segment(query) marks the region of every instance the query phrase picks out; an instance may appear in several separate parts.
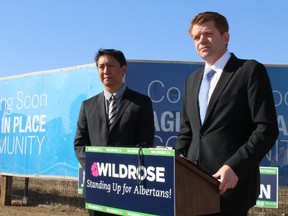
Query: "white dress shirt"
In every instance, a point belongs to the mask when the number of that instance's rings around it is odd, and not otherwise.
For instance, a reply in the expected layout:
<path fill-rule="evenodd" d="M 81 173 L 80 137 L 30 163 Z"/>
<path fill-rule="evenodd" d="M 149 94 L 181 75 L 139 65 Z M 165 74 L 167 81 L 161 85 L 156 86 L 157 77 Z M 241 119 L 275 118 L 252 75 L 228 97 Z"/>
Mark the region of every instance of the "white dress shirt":
<path fill-rule="evenodd" d="M 231 56 L 231 53 L 227 50 L 213 65 L 209 66 L 208 66 L 206 62 L 204 72 L 205 72 L 212 69 L 213 70 L 216 72 L 213 76 L 210 83 L 210 86 L 208 94 L 208 103 L 209 103 L 211 96 L 219 80 L 224 68 Z"/>

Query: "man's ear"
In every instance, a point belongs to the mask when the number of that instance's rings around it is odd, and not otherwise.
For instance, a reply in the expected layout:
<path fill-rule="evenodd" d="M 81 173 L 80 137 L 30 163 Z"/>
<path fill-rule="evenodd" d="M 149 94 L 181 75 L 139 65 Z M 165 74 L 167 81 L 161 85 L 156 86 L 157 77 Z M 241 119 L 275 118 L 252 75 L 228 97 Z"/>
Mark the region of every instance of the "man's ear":
<path fill-rule="evenodd" d="M 228 45 L 230 37 L 229 33 L 228 32 L 224 32 L 223 34 L 223 38 L 227 45 Z"/>
<path fill-rule="evenodd" d="M 123 77 L 125 75 L 126 71 L 126 65 L 123 65 L 121 69 L 122 69 Z"/>

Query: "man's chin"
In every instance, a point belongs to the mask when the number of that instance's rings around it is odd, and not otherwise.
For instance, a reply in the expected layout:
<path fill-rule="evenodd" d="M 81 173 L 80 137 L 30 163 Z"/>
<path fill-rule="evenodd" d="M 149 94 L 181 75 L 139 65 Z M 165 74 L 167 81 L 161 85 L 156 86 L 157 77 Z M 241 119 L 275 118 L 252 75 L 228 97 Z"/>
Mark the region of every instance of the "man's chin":
<path fill-rule="evenodd" d="M 103 82 L 104 85 L 108 86 L 112 86 L 112 82 L 111 79 L 105 79 Z"/>
<path fill-rule="evenodd" d="M 206 61 L 210 60 L 209 59 L 209 55 L 206 53 L 199 56 Z"/>

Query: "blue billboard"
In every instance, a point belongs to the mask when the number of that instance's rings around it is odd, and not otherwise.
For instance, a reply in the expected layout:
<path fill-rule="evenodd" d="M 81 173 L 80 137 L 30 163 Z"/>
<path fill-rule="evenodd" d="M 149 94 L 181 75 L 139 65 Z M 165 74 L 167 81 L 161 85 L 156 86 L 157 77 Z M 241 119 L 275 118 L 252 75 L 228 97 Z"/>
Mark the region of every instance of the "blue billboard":
<path fill-rule="evenodd" d="M 0 133 L 0 174 L 32 176 L 50 176 L 64 178 L 78 178 L 78 163 L 74 154 L 73 143 L 79 111 L 82 101 L 102 91 L 103 87 L 98 78 L 98 73 L 94 63 L 60 70 L 34 73 L 11 77 L 0 78 Z M 149 96 L 153 103 L 155 126 L 155 133 L 154 146 L 166 146 L 173 147 L 180 128 L 183 89 L 185 80 L 190 73 L 203 65 L 203 63 L 163 61 L 135 61 L 129 60 L 127 66 L 126 83 L 130 88 Z M 288 132 L 287 128 L 288 118 L 288 66 L 266 65 L 271 80 L 277 113 L 280 134 L 273 148 L 262 161 L 261 166 L 275 166 L 279 168 L 279 185 L 288 185 Z"/>
<path fill-rule="evenodd" d="M 96 68 L 92 65 L 84 68 L 73 68 L 57 72 L 33 74 L 12 78 L 5 78 L 0 80 L 0 100 L 1 104 L 0 115 L 1 119 L 0 136 L 0 174 L 8 174 L 28 176 L 76 177 L 78 169 L 73 147 L 73 142 L 78 114 L 80 107 L 82 101 L 102 90 L 102 85 L 98 80 Z"/>

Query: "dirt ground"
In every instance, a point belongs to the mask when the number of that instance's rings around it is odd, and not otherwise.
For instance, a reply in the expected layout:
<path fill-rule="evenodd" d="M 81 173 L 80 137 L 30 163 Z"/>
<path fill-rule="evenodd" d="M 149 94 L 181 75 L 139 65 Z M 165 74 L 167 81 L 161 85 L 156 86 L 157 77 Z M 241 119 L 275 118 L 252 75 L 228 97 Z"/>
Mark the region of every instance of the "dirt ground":
<path fill-rule="evenodd" d="M 27 204 L 24 203 L 24 191 L 25 179 L 13 177 L 12 200 L 12 206 L 0 206 L 0 216 L 49 216 L 61 216 L 65 215 L 76 216 L 88 215 L 87 211 L 86 211 L 84 206 L 85 202 L 81 195 L 77 191 L 77 182 L 72 180 L 50 180 L 30 178 L 29 181 L 29 187 Z"/>
<path fill-rule="evenodd" d="M 12 204 L 11 206 L 0 206 L 0 216 L 52 216 L 61 216 L 65 215 L 76 216 L 88 215 L 88 214 L 84 206 L 85 202 L 81 195 L 77 191 L 77 182 L 72 180 L 50 180 L 30 178 L 29 183 L 29 191 L 27 203 L 25 204 L 23 200 L 25 180 L 24 178 L 13 177 Z M 283 188 L 279 190 L 279 205 L 278 209 L 274 209 L 252 208 L 249 213 L 250 216 L 288 216 L 288 188 Z"/>

